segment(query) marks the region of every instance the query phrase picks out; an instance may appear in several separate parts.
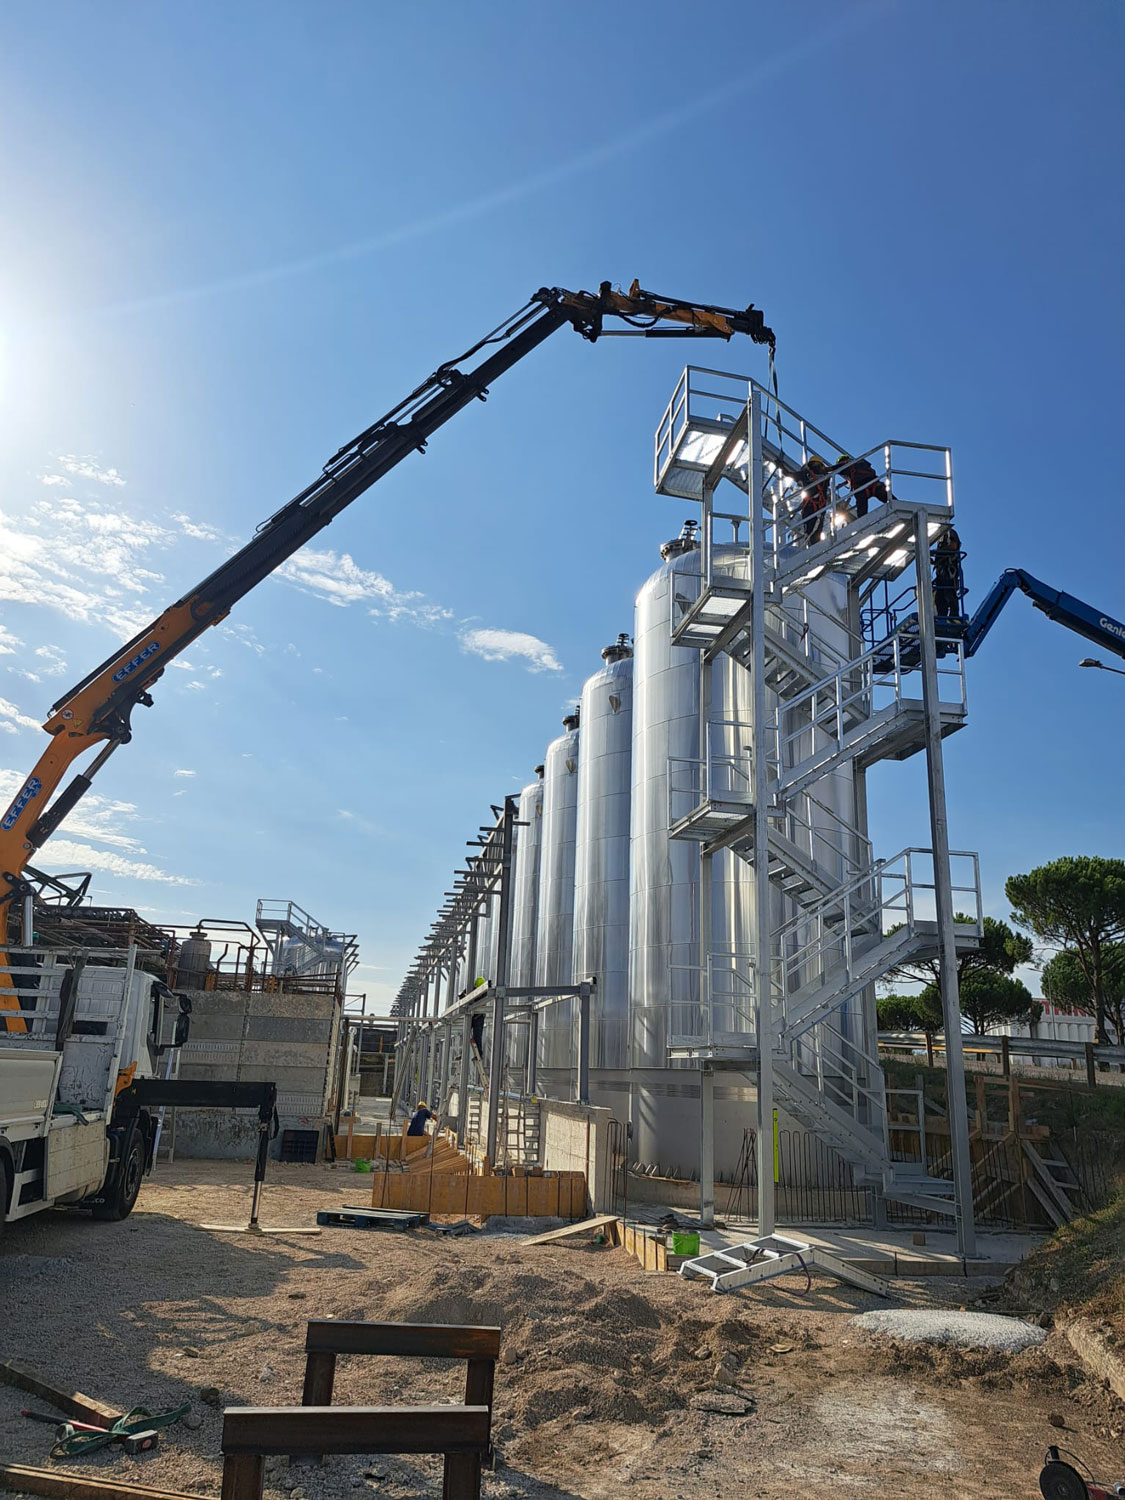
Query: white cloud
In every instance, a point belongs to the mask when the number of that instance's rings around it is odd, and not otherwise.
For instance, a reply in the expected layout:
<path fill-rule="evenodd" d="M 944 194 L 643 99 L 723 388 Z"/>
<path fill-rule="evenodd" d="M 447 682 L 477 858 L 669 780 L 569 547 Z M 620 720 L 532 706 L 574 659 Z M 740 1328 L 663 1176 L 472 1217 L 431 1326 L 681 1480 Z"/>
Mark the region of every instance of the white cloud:
<path fill-rule="evenodd" d="M 5 699 L 0 698 L 0 731 L 10 733 L 16 733 L 18 728 L 37 730 L 41 729 L 41 721 L 37 720 L 22 713 L 17 706 Z"/>
<path fill-rule="evenodd" d="M 193 521 L 191 517 L 183 513 L 174 513 L 171 519 L 177 523 L 184 535 L 194 539 L 211 542 L 215 542 L 223 540 L 222 534 L 214 528 L 205 524 Z"/>
<path fill-rule="evenodd" d="M 138 839 L 119 825 L 137 821 L 138 815 L 135 804 L 114 800 L 90 791 L 80 802 L 67 818 L 63 826 L 69 836 L 107 844 L 137 854 L 143 854 L 147 852 Z M 0 797 L 6 805 L 24 783 L 24 775 L 11 768 L 0 768 Z"/>
<path fill-rule="evenodd" d="M 236 622 L 220 625 L 217 629 L 259 655 L 264 654 L 265 648 L 251 626 L 243 623 Z"/>
<path fill-rule="evenodd" d="M 173 771 L 174 777 L 181 778 L 194 778 L 197 774 L 195 770 L 189 769 L 184 769 L 180 768 Z"/>
<path fill-rule="evenodd" d="M 393 619 L 407 619 L 418 624 L 431 624 L 453 617 L 449 610 L 427 601 L 421 593 L 414 591 L 399 591 L 383 575 L 361 568 L 348 553 L 339 554 L 330 550 L 320 551 L 305 547 L 280 567 L 278 576 L 305 592 L 340 608 L 359 603 L 367 603 L 371 615 Z"/>
<path fill-rule="evenodd" d="M 492 628 L 463 629 L 459 639 L 463 650 L 480 656 L 487 661 L 505 661 L 522 658 L 530 672 L 562 671 L 562 665 L 551 646 L 540 639 L 528 633 Z"/>
<path fill-rule="evenodd" d="M 51 487 L 67 485 L 69 482 L 65 476 L 57 474 L 39 475 L 40 484 Z"/>
<path fill-rule="evenodd" d="M 69 474 L 92 480 L 104 485 L 117 486 L 124 486 L 126 482 L 115 468 L 102 468 L 91 458 L 72 455 L 58 455 L 58 464 Z"/>
<path fill-rule="evenodd" d="M 153 613 L 152 608 L 137 608 L 152 583 L 163 582 L 162 574 L 143 564 L 152 549 L 170 546 L 176 534 L 150 520 L 135 520 L 127 514 L 64 497 L 34 502 L 26 513 L 18 517 L 0 513 L 0 600 L 50 607 L 79 622 L 103 624 L 123 637 L 135 633 Z"/>
<path fill-rule="evenodd" d="M 198 691 L 203 691 L 205 686 L 204 683 L 198 680 L 193 680 L 185 685 L 185 690 Z"/>
<path fill-rule="evenodd" d="M 14 655 L 24 644 L 22 640 L 14 635 L 4 626 L 0 624 L 0 655 Z"/>
<path fill-rule="evenodd" d="M 182 886 L 197 885 L 198 881 L 169 873 L 149 863 L 126 858 L 117 854 L 65 839 L 51 839 L 36 858 L 57 868 L 100 870 L 119 877 Z"/>
<path fill-rule="evenodd" d="M 42 665 L 40 669 L 45 675 L 59 675 L 67 670 L 67 661 L 61 648 L 48 644 L 35 649 L 35 654 L 41 661 Z"/>

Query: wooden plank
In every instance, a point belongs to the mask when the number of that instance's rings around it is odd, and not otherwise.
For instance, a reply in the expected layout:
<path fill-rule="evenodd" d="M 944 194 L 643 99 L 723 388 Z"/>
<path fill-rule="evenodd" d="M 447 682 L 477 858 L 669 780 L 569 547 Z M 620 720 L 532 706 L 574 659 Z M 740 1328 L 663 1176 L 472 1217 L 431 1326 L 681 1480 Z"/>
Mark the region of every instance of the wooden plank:
<path fill-rule="evenodd" d="M 619 1222 L 619 1216 L 608 1214 L 598 1216 L 524 1240 L 521 1244 L 528 1246 L 556 1242 L 583 1233 L 602 1228 Z"/>
<path fill-rule="evenodd" d="M 487 1407 L 446 1406 L 420 1407 L 288 1407 L 227 1409 L 224 1415 L 221 1450 L 225 1454 L 257 1454 L 311 1456 L 326 1453 L 438 1453 L 484 1451 L 489 1446 L 490 1413 Z"/>
<path fill-rule="evenodd" d="M 122 1415 L 121 1411 L 82 1393 L 54 1385 L 36 1371 L 14 1360 L 0 1361 L 0 1380 L 36 1395 L 77 1420 L 100 1426 L 112 1425 Z"/>
<path fill-rule="evenodd" d="M 484 1358 L 494 1360 L 499 1357 L 501 1332 L 500 1326 L 478 1326 L 323 1320 L 311 1320 L 308 1325 L 305 1344 L 306 1350 L 337 1354 L 357 1354 L 464 1359 Z"/>
<path fill-rule="evenodd" d="M 0 1489 L 45 1496 L 52 1500 L 199 1500 L 199 1496 L 191 1496 L 181 1492 L 161 1490 L 123 1480 L 94 1478 L 88 1474 L 54 1468 L 49 1469 L 15 1464 L 0 1465 Z"/>

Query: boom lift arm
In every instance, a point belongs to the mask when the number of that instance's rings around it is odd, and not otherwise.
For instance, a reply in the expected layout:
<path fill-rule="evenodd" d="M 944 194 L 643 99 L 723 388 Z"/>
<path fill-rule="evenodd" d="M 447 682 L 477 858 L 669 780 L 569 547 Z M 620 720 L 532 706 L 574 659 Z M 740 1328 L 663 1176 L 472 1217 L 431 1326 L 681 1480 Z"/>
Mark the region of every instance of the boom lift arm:
<path fill-rule="evenodd" d="M 283 563 L 411 452 L 424 451 L 429 437 L 472 401 L 486 399 L 492 383 L 556 330 L 568 324 L 590 342 L 610 333 L 649 337 L 730 337 L 739 332 L 774 351 L 775 337 L 753 305 L 742 311 L 669 298 L 641 290 L 635 281 L 626 294 L 603 282 L 596 294 L 541 287 L 520 310 L 457 359 L 443 365 L 397 405 L 336 452 L 315 481 L 261 525 L 247 544 L 54 703 L 44 727 L 51 741 L 0 821 L 0 918 L 6 917 L 10 901 L 31 891 L 23 875 L 29 859 L 72 810 L 114 750 L 131 739 L 131 714 L 137 705 L 152 706 L 150 691 L 169 661 L 227 615 L 234 604 Z M 93 761 L 55 796 L 68 767 L 82 754 L 100 744 Z M 5 968 L 0 960 L 0 1010 L 19 1009 Z M 603 329 L 606 318 L 622 319 L 625 328 Z M 472 369 L 459 368 L 483 354 Z M 8 1021 L 8 1026 L 23 1028 L 21 1019 Z"/>
<path fill-rule="evenodd" d="M 1008 601 L 1017 590 L 1027 595 L 1035 606 L 1050 618 L 1120 657 L 1125 658 L 1125 624 L 1093 608 L 1070 594 L 1052 588 L 1022 569 L 1009 569 L 1004 572 L 970 619 L 964 634 L 964 654 L 971 657 L 983 642 Z"/>

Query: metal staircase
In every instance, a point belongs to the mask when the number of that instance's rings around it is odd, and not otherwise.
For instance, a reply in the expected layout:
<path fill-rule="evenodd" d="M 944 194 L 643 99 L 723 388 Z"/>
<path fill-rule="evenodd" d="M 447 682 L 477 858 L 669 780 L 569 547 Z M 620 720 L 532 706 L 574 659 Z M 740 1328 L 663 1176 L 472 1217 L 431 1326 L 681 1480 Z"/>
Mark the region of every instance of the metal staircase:
<path fill-rule="evenodd" d="M 909 758 L 926 746 L 927 724 L 917 617 L 872 638 L 870 597 L 912 569 L 929 567 L 929 543 L 953 516 L 948 450 L 889 441 L 866 455 L 880 474 L 883 498 L 860 517 L 833 476 L 820 539 L 811 543 L 801 509 L 800 470 L 814 448 L 829 459 L 843 449 L 753 381 L 688 369 L 656 434 L 657 491 L 702 502 L 698 574 L 680 573 L 670 625 L 673 644 L 699 650 L 703 675 L 724 655 L 764 683 L 753 723 L 701 717 L 699 757 L 670 761 L 668 772 L 670 835 L 697 843 L 704 861 L 727 849 L 759 872 L 764 854 L 773 924 L 754 954 L 702 953 L 698 1033 L 671 1038 L 670 1057 L 704 1065 L 761 1070 L 762 1004 L 768 1004 L 771 1073 L 779 1105 L 852 1164 L 857 1182 L 922 1207 L 952 1213 L 953 1182 L 926 1176 L 919 1164 L 891 1161 L 884 1081 L 874 1038 L 874 984 L 899 966 L 938 955 L 937 882 L 930 851 L 910 847 L 889 860 L 875 860 L 865 833 L 817 794 L 817 785 L 836 772 L 852 787 L 881 760 Z M 963 648 L 953 640 L 938 642 L 936 718 L 942 738 L 963 726 L 966 716 Z M 976 856 L 957 854 L 957 907 L 973 916 L 955 929 L 958 949 L 976 946 L 982 929 Z M 747 546 L 748 565 L 713 565 L 722 524 Z M 716 492 L 726 480 L 742 489 L 746 511 L 716 508 Z M 832 614 L 823 605 L 829 587 L 847 606 Z M 702 702 L 714 701 L 705 679 Z"/>

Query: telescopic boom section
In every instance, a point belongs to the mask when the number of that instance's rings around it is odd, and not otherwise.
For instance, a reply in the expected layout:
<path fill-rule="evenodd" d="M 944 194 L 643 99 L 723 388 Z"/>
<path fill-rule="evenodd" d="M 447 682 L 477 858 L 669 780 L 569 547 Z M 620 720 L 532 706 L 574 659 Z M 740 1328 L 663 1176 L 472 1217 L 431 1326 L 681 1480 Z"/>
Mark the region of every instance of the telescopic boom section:
<path fill-rule="evenodd" d="M 475 399 L 485 400 L 492 383 L 561 326 L 569 325 L 593 343 L 605 332 L 650 337 L 731 337 L 738 332 L 774 350 L 775 337 L 753 305 L 741 311 L 645 293 L 635 281 L 627 293 L 603 283 L 596 294 L 541 287 L 523 308 L 455 360 L 443 365 L 402 401 L 335 454 L 315 481 L 263 524 L 246 545 L 56 702 L 43 728 L 52 739 L 0 822 L 0 910 L 29 891 L 23 873 L 28 860 L 74 807 L 110 754 L 131 738 L 131 714 L 136 705 L 151 706 L 149 691 L 172 659 L 228 614 L 233 605 L 290 557 L 411 452 L 424 450 L 430 436 Z M 69 765 L 93 747 L 102 746 L 92 762 L 56 796 Z M 6 974 L 0 963 L 0 1009 L 18 1009 Z M 620 319 L 624 328 L 604 329 L 606 319 Z"/>

